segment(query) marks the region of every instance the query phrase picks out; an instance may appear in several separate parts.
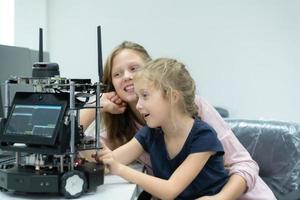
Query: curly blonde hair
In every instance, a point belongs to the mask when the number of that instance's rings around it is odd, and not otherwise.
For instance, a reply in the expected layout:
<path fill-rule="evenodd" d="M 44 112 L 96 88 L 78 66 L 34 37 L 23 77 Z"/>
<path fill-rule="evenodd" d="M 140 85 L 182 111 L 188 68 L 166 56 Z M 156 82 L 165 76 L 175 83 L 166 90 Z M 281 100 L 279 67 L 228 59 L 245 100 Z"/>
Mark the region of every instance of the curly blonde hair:
<path fill-rule="evenodd" d="M 134 82 L 139 81 L 137 80 L 148 81 L 149 83 L 153 83 L 154 86 L 162 91 L 164 96 L 172 103 L 172 98 L 171 93 L 175 90 L 180 93 L 181 97 L 180 101 L 182 110 L 187 114 L 192 117 L 196 117 L 198 114 L 198 108 L 194 101 L 196 88 L 195 82 L 189 73 L 184 64 L 174 59 L 164 58 L 158 58 L 147 63 L 144 67 L 140 68 L 134 77 Z"/>

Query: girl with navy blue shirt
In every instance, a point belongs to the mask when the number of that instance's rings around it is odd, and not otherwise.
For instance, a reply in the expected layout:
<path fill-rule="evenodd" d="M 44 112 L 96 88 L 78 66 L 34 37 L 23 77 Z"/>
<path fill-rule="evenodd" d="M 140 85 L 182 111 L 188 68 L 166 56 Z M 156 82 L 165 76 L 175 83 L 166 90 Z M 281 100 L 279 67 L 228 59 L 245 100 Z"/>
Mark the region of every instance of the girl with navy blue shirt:
<path fill-rule="evenodd" d="M 194 102 L 195 94 L 195 83 L 183 64 L 173 59 L 161 58 L 149 62 L 137 72 L 134 78 L 134 89 L 138 97 L 138 101 L 136 107 L 148 125 L 138 131 L 133 139 L 124 145 L 113 151 L 109 150 L 103 143 L 103 150 L 98 153 L 97 159 L 101 160 L 109 168 L 110 172 L 138 185 L 159 199 L 196 199 L 204 196 L 217 194 L 227 182 L 228 178 L 228 174 L 224 167 L 223 155 L 224 151 L 215 131 L 207 124 L 197 117 L 197 107 Z M 149 153 L 151 160 L 154 176 L 137 171 L 126 166 L 145 152 Z"/>
<path fill-rule="evenodd" d="M 219 192 L 226 182 L 228 178 L 228 172 L 224 169 L 223 154 L 224 154 L 222 146 L 214 130 L 209 125 L 197 118 L 196 117 L 192 128 L 180 152 L 173 158 L 169 157 L 164 140 L 163 133 L 161 128 L 150 128 L 147 126 L 144 127 L 134 136 L 142 146 L 145 151 L 149 153 L 152 165 L 153 172 L 155 176 L 166 180 L 170 178 L 173 173 L 184 161 L 190 154 L 209 151 L 216 152 L 216 154 L 210 157 L 200 172 L 191 183 L 178 197 L 178 199 L 195 199 L 202 196 L 215 194 Z"/>

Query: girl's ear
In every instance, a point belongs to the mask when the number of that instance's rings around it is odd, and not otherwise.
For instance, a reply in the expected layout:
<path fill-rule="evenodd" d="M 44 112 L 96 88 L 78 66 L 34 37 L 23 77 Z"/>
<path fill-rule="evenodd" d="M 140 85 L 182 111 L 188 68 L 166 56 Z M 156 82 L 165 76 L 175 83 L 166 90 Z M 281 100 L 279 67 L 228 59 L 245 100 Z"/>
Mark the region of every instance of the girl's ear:
<path fill-rule="evenodd" d="M 178 103 L 179 102 L 181 97 L 180 93 L 176 90 L 172 90 L 171 94 L 172 93 L 171 95 L 174 103 Z"/>

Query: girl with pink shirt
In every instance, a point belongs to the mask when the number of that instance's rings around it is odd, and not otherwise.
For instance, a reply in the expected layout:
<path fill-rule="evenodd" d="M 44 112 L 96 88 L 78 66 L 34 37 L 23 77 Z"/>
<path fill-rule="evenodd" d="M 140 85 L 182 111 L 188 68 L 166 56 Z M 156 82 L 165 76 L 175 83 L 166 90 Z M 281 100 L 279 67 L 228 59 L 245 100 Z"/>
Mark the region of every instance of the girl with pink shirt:
<path fill-rule="evenodd" d="M 101 135 L 109 148 L 115 149 L 131 140 L 139 129 L 145 125 L 145 121 L 139 113 L 136 107 L 138 100 L 133 88 L 133 76 L 138 68 L 142 66 L 151 59 L 145 48 L 138 44 L 125 41 L 114 49 L 107 59 L 104 71 L 103 82 L 108 85 L 108 91 L 113 91 L 103 94 L 101 101 L 101 113 L 106 133 Z M 246 200 L 272 200 L 276 199 L 274 195 L 270 189 L 258 175 L 259 168 L 256 162 L 252 159 L 250 155 L 234 135 L 230 128 L 213 107 L 202 98 L 198 97 L 194 100 L 198 108 L 198 112 L 201 119 L 215 129 L 217 135 L 223 146 L 225 152 L 224 157 L 224 166 L 228 168 L 230 177 L 228 181 L 218 194 L 211 196 L 207 196 L 199 198 L 201 200 L 231 200 L 235 199 Z M 86 129 L 94 120 L 94 111 L 86 108 L 81 114 L 81 123 Z M 151 163 L 147 154 L 142 156 L 138 159 L 145 164 L 149 171 L 151 171 Z M 87 158 L 90 158 L 90 153 L 86 151 L 83 155 Z"/>

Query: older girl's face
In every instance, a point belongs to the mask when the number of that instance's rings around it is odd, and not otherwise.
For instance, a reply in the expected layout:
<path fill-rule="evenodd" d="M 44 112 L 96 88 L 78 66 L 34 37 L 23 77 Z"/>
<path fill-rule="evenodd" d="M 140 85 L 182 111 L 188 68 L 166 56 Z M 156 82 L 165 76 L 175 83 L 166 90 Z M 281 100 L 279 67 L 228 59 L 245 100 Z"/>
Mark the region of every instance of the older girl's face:
<path fill-rule="evenodd" d="M 145 63 L 138 53 L 132 50 L 128 49 L 124 49 L 115 56 L 112 63 L 112 83 L 119 97 L 124 101 L 128 103 L 132 102 L 137 101 L 137 97 L 134 91 L 133 78 L 134 74 L 135 74 L 137 69 Z"/>

